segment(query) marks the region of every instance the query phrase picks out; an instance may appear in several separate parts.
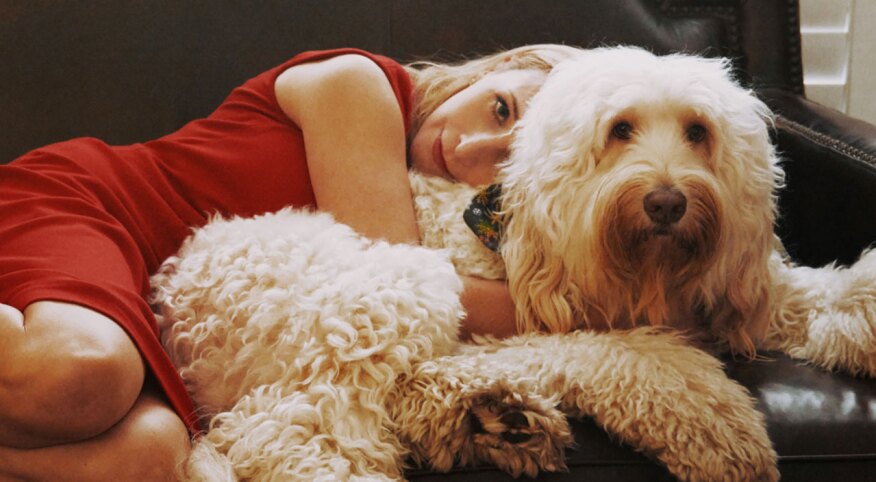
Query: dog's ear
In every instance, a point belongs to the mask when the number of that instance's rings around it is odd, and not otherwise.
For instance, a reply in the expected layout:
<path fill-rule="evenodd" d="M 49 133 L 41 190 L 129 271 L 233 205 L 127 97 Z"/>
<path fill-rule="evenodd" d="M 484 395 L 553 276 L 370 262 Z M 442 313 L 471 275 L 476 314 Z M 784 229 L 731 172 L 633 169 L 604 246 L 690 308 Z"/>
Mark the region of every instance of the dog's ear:
<path fill-rule="evenodd" d="M 761 213 L 759 224 L 750 220 L 741 222 L 738 215 L 730 214 L 725 222 L 737 225 L 723 231 L 726 237 L 721 241 L 725 248 L 719 250 L 717 269 L 712 271 L 713 278 L 706 284 L 711 294 L 719 293 L 709 318 L 713 332 L 721 338 L 729 341 L 733 352 L 752 357 L 755 353 L 756 347 L 765 337 L 769 322 L 769 311 L 771 292 L 771 274 L 769 268 L 769 259 L 772 249 L 771 217 Z M 765 212 L 769 207 L 762 207 Z"/>
<path fill-rule="evenodd" d="M 562 253 L 569 253 L 567 230 L 579 224 L 574 218 L 583 214 L 582 204 L 587 201 L 574 193 L 579 190 L 575 183 L 587 177 L 587 172 L 595 168 L 594 151 L 599 148 L 598 121 L 601 117 L 598 111 L 605 107 L 597 90 L 606 83 L 595 77 L 597 69 L 590 69 L 586 55 L 572 62 L 564 63 L 554 69 L 539 92 L 533 97 L 523 118 L 519 123 L 508 161 L 501 166 L 498 179 L 502 186 L 502 209 L 507 225 L 501 248 L 512 296 L 517 307 L 518 329 L 529 331 L 567 332 L 581 322 L 581 310 L 571 304 L 578 299 Z"/>
<path fill-rule="evenodd" d="M 742 262 L 742 265 L 737 264 L 728 276 L 728 282 L 724 288 L 724 295 L 716 300 L 716 304 L 709 315 L 712 333 L 720 339 L 727 340 L 733 353 L 752 358 L 756 355 L 757 346 L 764 340 L 769 323 L 769 312 L 771 296 L 771 279 L 769 270 L 764 268 L 759 258 L 759 253 L 749 253 L 750 260 L 730 260 L 730 262 Z"/>
<path fill-rule="evenodd" d="M 776 191 L 783 182 L 783 174 L 769 137 L 768 129 L 772 121 L 769 109 L 752 93 L 729 83 L 722 96 L 723 104 L 717 117 L 720 131 L 715 171 L 724 192 L 722 198 L 734 200 L 723 205 L 722 220 L 722 245 L 710 285 L 711 293 L 724 293 L 715 300 L 711 318 L 713 330 L 729 341 L 734 352 L 754 356 L 756 344 L 764 338 L 768 326 L 771 283 L 769 260 L 774 244 L 773 230 L 776 214 Z"/>
<path fill-rule="evenodd" d="M 520 213 L 509 225 L 502 246 L 502 255 L 505 262 L 510 292 L 516 307 L 518 332 L 544 331 L 552 333 L 571 331 L 575 325 L 575 313 L 568 299 L 571 284 L 562 257 L 549 255 L 546 249 L 549 243 L 541 232 L 529 229 L 520 229 L 528 222 L 526 213 Z"/>

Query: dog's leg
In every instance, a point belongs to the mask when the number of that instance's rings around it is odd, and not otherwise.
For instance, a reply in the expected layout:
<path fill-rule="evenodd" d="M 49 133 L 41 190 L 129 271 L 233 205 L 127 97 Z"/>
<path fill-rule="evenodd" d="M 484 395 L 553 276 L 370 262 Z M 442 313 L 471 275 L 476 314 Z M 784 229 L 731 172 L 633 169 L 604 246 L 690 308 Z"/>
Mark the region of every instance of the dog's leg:
<path fill-rule="evenodd" d="M 847 268 L 813 268 L 791 265 L 785 262 L 778 253 L 774 254 L 771 264 L 775 286 L 771 325 L 762 348 L 782 351 L 794 358 L 802 359 L 829 370 L 840 370 L 876 378 L 876 250 L 866 251 L 854 265 Z"/>
<path fill-rule="evenodd" d="M 210 431 L 196 444 L 189 466 L 191 477 L 212 480 L 211 467 L 217 467 L 218 478 L 241 478 L 249 480 L 356 480 L 390 480 L 399 477 L 403 451 L 391 429 L 385 406 L 387 393 L 394 388 L 397 375 L 409 372 L 413 364 L 449 352 L 456 343 L 459 318 L 464 315 L 459 299 L 462 283 L 445 253 L 408 245 L 394 245 L 366 240 L 328 216 L 286 210 L 257 218 L 214 222 L 199 231 L 153 281 L 157 292 L 152 300 L 162 306 L 165 345 L 200 408 L 209 416 L 215 414 Z"/>
<path fill-rule="evenodd" d="M 754 408 L 754 401 L 745 389 L 726 377 L 719 362 L 676 336 L 647 329 L 624 332 L 521 336 L 494 346 L 479 347 L 481 354 L 442 358 L 433 375 L 413 382 L 417 393 L 411 399 L 434 398 L 434 402 L 423 404 L 431 411 L 424 421 L 411 429 L 409 420 L 397 421 L 403 430 L 415 433 L 404 436 L 434 451 L 421 454 L 432 463 L 450 464 L 449 454 L 465 452 L 464 447 L 476 447 L 477 438 L 468 419 L 493 405 L 503 404 L 509 393 L 535 400 L 559 396 L 559 407 L 572 416 L 591 416 L 605 429 L 633 447 L 659 460 L 676 476 L 685 481 L 777 481 L 776 456 L 765 429 L 763 416 Z M 543 413 L 551 423 L 536 424 L 534 432 L 541 434 L 536 443 L 552 443 L 551 451 L 544 447 L 556 469 L 562 466 L 556 457 L 567 442 L 553 413 L 528 408 L 524 415 L 528 421 L 540 421 L 529 412 Z M 543 469 L 549 468 L 535 456 L 537 447 L 525 445 L 526 453 L 509 450 L 515 445 L 497 444 L 485 459 L 498 464 L 511 459 L 522 465 L 526 459 Z M 475 389 L 478 396 L 453 398 L 446 394 L 469 389 L 488 377 L 506 388 L 493 394 Z M 532 429 L 509 432 L 531 434 Z M 505 419 L 523 419 L 515 414 Z"/>
<path fill-rule="evenodd" d="M 726 376 L 719 361 L 674 335 L 641 329 L 628 332 L 616 332 L 604 334 L 578 333 L 548 341 L 544 346 L 532 346 L 530 357 L 540 353 L 563 353 L 562 365 L 553 365 L 539 378 L 543 391 L 564 393 L 560 406 L 571 415 L 590 415 L 611 434 L 665 464 L 672 474 L 684 481 L 778 481 L 777 457 L 765 428 L 764 416 L 755 409 L 753 399 L 744 388 Z"/>
<path fill-rule="evenodd" d="M 364 409 L 356 402 L 357 394 L 343 387 L 284 395 L 285 388 L 276 385 L 259 387 L 251 394 L 242 398 L 231 410 L 217 414 L 208 433 L 196 441 L 186 470 L 189 480 L 243 480 L 254 481 L 317 480 L 401 480 L 400 469 L 404 452 L 394 435 L 387 430 L 388 421 L 378 413 Z M 342 407 L 337 398 L 343 398 L 347 405 Z"/>
<path fill-rule="evenodd" d="M 427 465 L 434 470 L 445 471 L 456 465 L 464 466 L 485 463 L 493 464 L 516 477 L 523 474 L 534 478 L 540 470 L 556 471 L 565 469 L 564 449 L 572 444 L 573 440 L 565 415 L 554 408 L 556 400 L 546 399 L 527 391 L 527 383 L 516 383 L 482 371 L 477 361 L 467 356 L 447 356 L 419 364 L 411 375 L 401 378 L 399 388 L 389 406 L 396 429 L 403 444 L 410 450 L 412 458 L 420 465 Z"/>

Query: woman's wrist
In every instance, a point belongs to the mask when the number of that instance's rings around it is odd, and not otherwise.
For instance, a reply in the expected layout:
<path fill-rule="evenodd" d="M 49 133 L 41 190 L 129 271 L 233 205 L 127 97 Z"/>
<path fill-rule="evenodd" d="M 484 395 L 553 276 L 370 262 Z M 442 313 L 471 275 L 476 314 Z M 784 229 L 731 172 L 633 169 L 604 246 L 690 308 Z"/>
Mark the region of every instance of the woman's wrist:
<path fill-rule="evenodd" d="M 460 334 L 461 339 L 468 339 L 473 335 L 490 335 L 500 338 L 506 338 L 517 334 L 515 307 L 505 280 L 490 280 L 468 276 L 461 276 L 464 287 L 461 300 L 466 312 L 466 317 L 461 321 Z"/>

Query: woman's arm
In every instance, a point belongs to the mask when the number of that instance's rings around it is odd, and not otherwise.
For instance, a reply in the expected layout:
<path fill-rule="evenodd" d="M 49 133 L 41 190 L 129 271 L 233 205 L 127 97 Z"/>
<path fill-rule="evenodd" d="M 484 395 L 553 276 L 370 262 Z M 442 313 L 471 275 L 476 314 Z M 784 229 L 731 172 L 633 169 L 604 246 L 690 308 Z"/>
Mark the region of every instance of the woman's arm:
<path fill-rule="evenodd" d="M 351 54 L 291 67 L 278 77 L 275 87 L 278 103 L 283 110 L 303 131 L 309 173 L 319 209 L 333 213 L 338 221 L 346 224 L 367 237 L 395 242 L 419 244 L 419 237 L 407 172 L 404 124 L 397 100 L 384 73 L 374 62 L 363 56 Z M 462 323 L 462 337 L 467 338 L 472 334 L 490 334 L 500 337 L 516 334 L 514 307 L 505 282 L 465 277 L 462 301 L 468 315 Z"/>
<path fill-rule="evenodd" d="M 460 335 L 461 339 L 469 339 L 473 334 L 486 335 L 491 335 L 501 338 L 512 336 L 517 334 L 515 307 L 505 280 L 490 280 L 462 275 L 464 289 L 461 300 L 467 314 L 466 318 L 461 322 Z"/>
<path fill-rule="evenodd" d="M 376 63 L 361 55 L 350 54 L 291 67 L 279 76 L 274 86 L 279 106 L 303 131 L 309 173 L 317 204 L 321 210 L 332 213 L 336 219 L 368 237 L 396 243 L 419 243 L 419 239 L 406 165 L 406 145 L 403 119 L 396 97 L 384 73 Z"/>

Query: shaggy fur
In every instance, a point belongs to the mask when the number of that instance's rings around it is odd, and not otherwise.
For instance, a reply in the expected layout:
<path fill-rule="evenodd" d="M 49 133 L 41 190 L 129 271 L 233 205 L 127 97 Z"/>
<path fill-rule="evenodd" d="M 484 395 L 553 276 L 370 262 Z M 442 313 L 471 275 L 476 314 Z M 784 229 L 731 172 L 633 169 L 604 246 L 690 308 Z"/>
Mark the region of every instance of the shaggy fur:
<path fill-rule="evenodd" d="M 611 434 L 659 460 L 683 480 L 776 480 L 775 456 L 755 405 L 746 390 L 725 376 L 718 362 L 673 333 L 650 328 L 611 333 L 531 334 L 500 342 L 484 339 L 473 345 L 453 346 L 460 312 L 458 279 L 449 261 L 453 248 L 442 251 L 367 241 L 323 214 L 287 210 L 251 219 L 217 219 L 197 232 L 153 280 L 163 315 L 163 340 L 211 428 L 196 442 L 183 477 L 189 480 L 398 480 L 406 457 L 437 470 L 489 462 L 515 475 L 564 469 L 563 451 L 573 443 L 565 415 L 591 416 Z M 431 219 L 427 206 L 449 208 L 433 202 L 458 186 L 412 175 L 414 190 L 446 187 L 449 191 L 418 192 L 417 205 L 421 219 Z M 446 234 L 467 234 L 456 223 L 447 226 Z M 483 264 L 496 257 L 486 250 Z"/>
<path fill-rule="evenodd" d="M 746 481 L 777 480 L 776 457 L 763 425 L 764 421 L 746 390 L 725 376 L 719 361 L 672 333 L 651 327 L 600 334 L 581 331 L 565 334 L 519 336 L 505 341 L 467 347 L 459 354 L 420 363 L 412 376 L 402 377 L 402 390 L 389 405 L 403 443 L 411 449 L 414 460 L 440 470 L 449 469 L 453 463 L 490 462 L 513 474 L 536 475 L 539 470 L 564 469 L 562 449 L 569 441 L 564 419 L 535 404 L 542 399 L 572 417 L 591 417 L 610 434 L 660 461 L 681 481 Z M 494 407 L 500 422 L 516 416 L 526 422 L 518 424 L 499 423 L 494 427 L 482 422 L 486 433 L 469 438 L 466 417 L 481 417 L 484 403 Z M 518 404 L 505 401 L 512 393 Z M 532 437 L 513 437 L 519 432 Z"/>
<path fill-rule="evenodd" d="M 153 280 L 166 322 L 163 331 L 164 344 L 212 429 L 196 444 L 190 462 L 190 477 L 195 480 L 355 480 L 356 476 L 400 477 L 400 457 L 405 453 L 387 419 L 385 405 L 399 375 L 412 371 L 413 364 L 448 353 L 456 340 L 459 319 L 463 314 L 459 300 L 460 280 L 442 252 L 417 247 L 368 241 L 326 215 L 287 210 L 253 219 L 218 220 L 199 230 Z"/>
<path fill-rule="evenodd" d="M 869 251 L 850 269 L 829 266 L 817 269 L 794 266 L 776 247 L 780 245 L 772 231 L 776 214 L 776 193 L 784 178 L 768 134 L 772 114 L 759 99 L 733 82 L 727 60 L 675 55 L 659 57 L 635 47 L 587 50 L 577 59 L 558 66 L 533 100 L 517 134 L 511 157 L 500 173 L 507 226 L 502 251 L 521 331 L 565 332 L 577 328 L 622 328 L 636 325 L 673 326 L 717 349 L 726 343 L 733 352 L 753 357 L 757 348 L 778 349 L 823 367 L 876 376 L 876 252 Z M 686 211 L 678 221 L 668 226 L 652 221 L 644 209 L 648 195 L 663 190 L 678 192 L 686 199 Z M 706 134 L 697 142 L 689 138 L 691 126 L 702 126 Z M 629 125 L 629 139 L 618 138 L 613 129 L 621 123 Z"/>
<path fill-rule="evenodd" d="M 475 189 L 411 174 L 424 248 L 367 241 L 322 213 L 288 210 L 252 219 L 217 219 L 196 233 L 153 279 L 156 304 L 161 307 L 163 340 L 211 428 L 196 442 L 184 475 L 191 480 L 400 480 L 405 459 L 443 471 L 455 464 L 492 463 L 515 475 L 564 469 L 563 450 L 573 443 L 565 416 L 591 416 L 612 435 L 660 461 L 681 480 L 777 481 L 776 456 L 749 392 L 725 376 L 720 363 L 667 326 L 705 332 L 748 354 L 756 341 L 825 366 L 874 375 L 876 254 L 870 253 L 852 268 L 815 270 L 791 266 L 772 250 L 773 190 L 781 176 L 766 135 L 767 110 L 751 94 L 733 85 L 722 62 L 679 56 L 659 58 L 633 48 L 591 52 L 556 69 L 523 118 L 510 161 L 500 170 L 508 224 L 502 259 L 484 248 L 460 221 Z M 506 271 L 526 334 L 501 342 L 484 338 L 471 345 L 456 344 L 461 284 L 455 272 L 501 279 Z M 662 187 L 682 192 L 688 202 L 684 218 L 656 230 L 642 210 L 644 196 Z M 633 136 L 611 136 L 619 121 L 631 124 Z M 692 122 L 707 128 L 705 142 L 689 134 Z M 628 328 L 640 324 L 656 326 L 600 333 L 575 328 Z"/>
<path fill-rule="evenodd" d="M 804 360 L 828 370 L 841 370 L 855 375 L 876 378 L 876 250 L 867 250 L 851 267 L 839 267 L 832 265 L 817 269 L 793 265 L 778 252 L 772 253 L 771 270 L 773 278 L 773 301 L 770 318 L 771 322 L 762 349 L 779 350 L 794 358 Z"/>
<path fill-rule="evenodd" d="M 503 170 L 504 207 L 510 220 L 502 250 L 522 329 L 562 332 L 577 328 L 624 328 L 639 324 L 658 326 L 668 325 L 701 332 L 729 344 L 733 351 L 753 355 L 755 342 L 763 338 L 768 322 L 771 283 L 768 262 L 773 243 L 772 227 L 775 215 L 774 189 L 783 177 L 768 137 L 768 108 L 751 93 L 738 87 L 729 77 L 727 61 L 679 55 L 658 57 L 637 48 L 591 50 L 557 68 L 533 100 L 519 131 L 511 158 Z M 643 208 L 646 197 L 661 190 L 680 193 L 686 200 L 686 211 L 677 223 L 661 224 L 651 221 Z M 687 138 L 695 125 L 704 128 L 704 137 L 696 143 Z M 629 139 L 618 138 L 614 129 L 623 122 L 629 127 Z"/>

